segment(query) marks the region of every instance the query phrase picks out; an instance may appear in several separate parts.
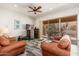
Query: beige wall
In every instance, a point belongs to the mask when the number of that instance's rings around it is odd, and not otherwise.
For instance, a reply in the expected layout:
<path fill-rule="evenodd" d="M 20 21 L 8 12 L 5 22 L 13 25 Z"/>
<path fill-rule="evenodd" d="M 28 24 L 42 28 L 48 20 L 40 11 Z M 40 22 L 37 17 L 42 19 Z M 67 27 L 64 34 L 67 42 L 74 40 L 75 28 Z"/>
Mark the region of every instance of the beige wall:
<path fill-rule="evenodd" d="M 1 8 L 0 9 L 0 27 L 7 27 L 8 28 L 10 33 L 8 34 L 12 36 L 17 36 L 22 34 L 23 33 L 25 33 L 23 28 L 22 27 L 23 25 L 28 24 L 34 24 L 34 20 L 27 16 L 27 15 L 13 11 Z M 20 22 L 20 29 L 14 29 L 14 20 L 19 20 Z M 26 34 L 24 34 L 24 35 L 25 35 Z"/>

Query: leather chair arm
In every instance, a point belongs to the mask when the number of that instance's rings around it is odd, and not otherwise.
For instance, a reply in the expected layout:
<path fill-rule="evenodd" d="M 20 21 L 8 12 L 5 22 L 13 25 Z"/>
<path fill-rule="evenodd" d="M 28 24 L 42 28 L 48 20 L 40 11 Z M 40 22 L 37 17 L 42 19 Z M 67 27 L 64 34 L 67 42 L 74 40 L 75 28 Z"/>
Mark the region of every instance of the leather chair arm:
<path fill-rule="evenodd" d="M 12 56 L 8 53 L 0 53 L 0 56 Z"/>
<path fill-rule="evenodd" d="M 57 43 L 42 43 L 41 47 L 44 52 L 44 50 L 47 51 L 49 53 L 59 56 L 69 56 L 70 55 L 70 51 L 63 49 L 59 48 L 57 45 Z"/>
<path fill-rule="evenodd" d="M 1 51 L 2 52 L 8 52 L 18 48 L 20 48 L 26 45 L 26 42 L 24 41 L 18 41 L 20 42 L 15 42 L 15 43 L 8 46 L 2 48 Z"/>

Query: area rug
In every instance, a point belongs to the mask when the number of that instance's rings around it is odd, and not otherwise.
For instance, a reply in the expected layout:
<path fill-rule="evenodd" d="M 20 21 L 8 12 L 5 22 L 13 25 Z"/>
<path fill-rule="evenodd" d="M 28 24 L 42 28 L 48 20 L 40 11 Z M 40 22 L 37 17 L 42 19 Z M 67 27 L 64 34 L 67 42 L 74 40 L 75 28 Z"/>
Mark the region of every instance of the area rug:
<path fill-rule="evenodd" d="M 18 56 L 42 56 L 42 53 L 41 48 L 37 48 L 36 46 L 37 42 L 36 40 L 30 40 L 32 41 L 27 41 L 27 44 L 26 49 L 24 53 Z"/>
<path fill-rule="evenodd" d="M 31 40 L 29 44 L 31 45 L 26 46 L 26 49 L 24 53 L 18 56 L 42 56 L 42 52 L 41 49 L 40 49 L 33 45 L 33 43 L 35 43 L 34 39 L 32 42 Z M 76 44 L 72 44 L 71 47 L 71 56 L 77 56 L 78 55 L 77 51 L 78 53 L 77 49 L 77 45 Z"/>

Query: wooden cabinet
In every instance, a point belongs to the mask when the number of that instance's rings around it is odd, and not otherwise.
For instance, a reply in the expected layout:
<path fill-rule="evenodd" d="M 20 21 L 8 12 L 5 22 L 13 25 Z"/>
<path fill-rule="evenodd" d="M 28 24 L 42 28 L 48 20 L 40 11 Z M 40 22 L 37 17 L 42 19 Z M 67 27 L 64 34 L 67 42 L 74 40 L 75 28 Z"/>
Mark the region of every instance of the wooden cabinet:
<path fill-rule="evenodd" d="M 34 38 L 39 38 L 39 29 L 35 28 L 34 31 Z"/>
<path fill-rule="evenodd" d="M 31 36 L 31 30 L 27 30 L 27 36 L 30 40 Z"/>

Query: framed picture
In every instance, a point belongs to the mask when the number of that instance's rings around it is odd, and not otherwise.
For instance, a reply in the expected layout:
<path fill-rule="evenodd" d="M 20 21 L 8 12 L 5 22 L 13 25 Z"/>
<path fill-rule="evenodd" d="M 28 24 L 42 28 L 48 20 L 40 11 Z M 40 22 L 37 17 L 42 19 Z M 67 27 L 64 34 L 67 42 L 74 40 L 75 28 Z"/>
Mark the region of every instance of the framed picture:
<path fill-rule="evenodd" d="M 20 21 L 18 20 L 14 20 L 14 29 L 20 29 Z"/>

